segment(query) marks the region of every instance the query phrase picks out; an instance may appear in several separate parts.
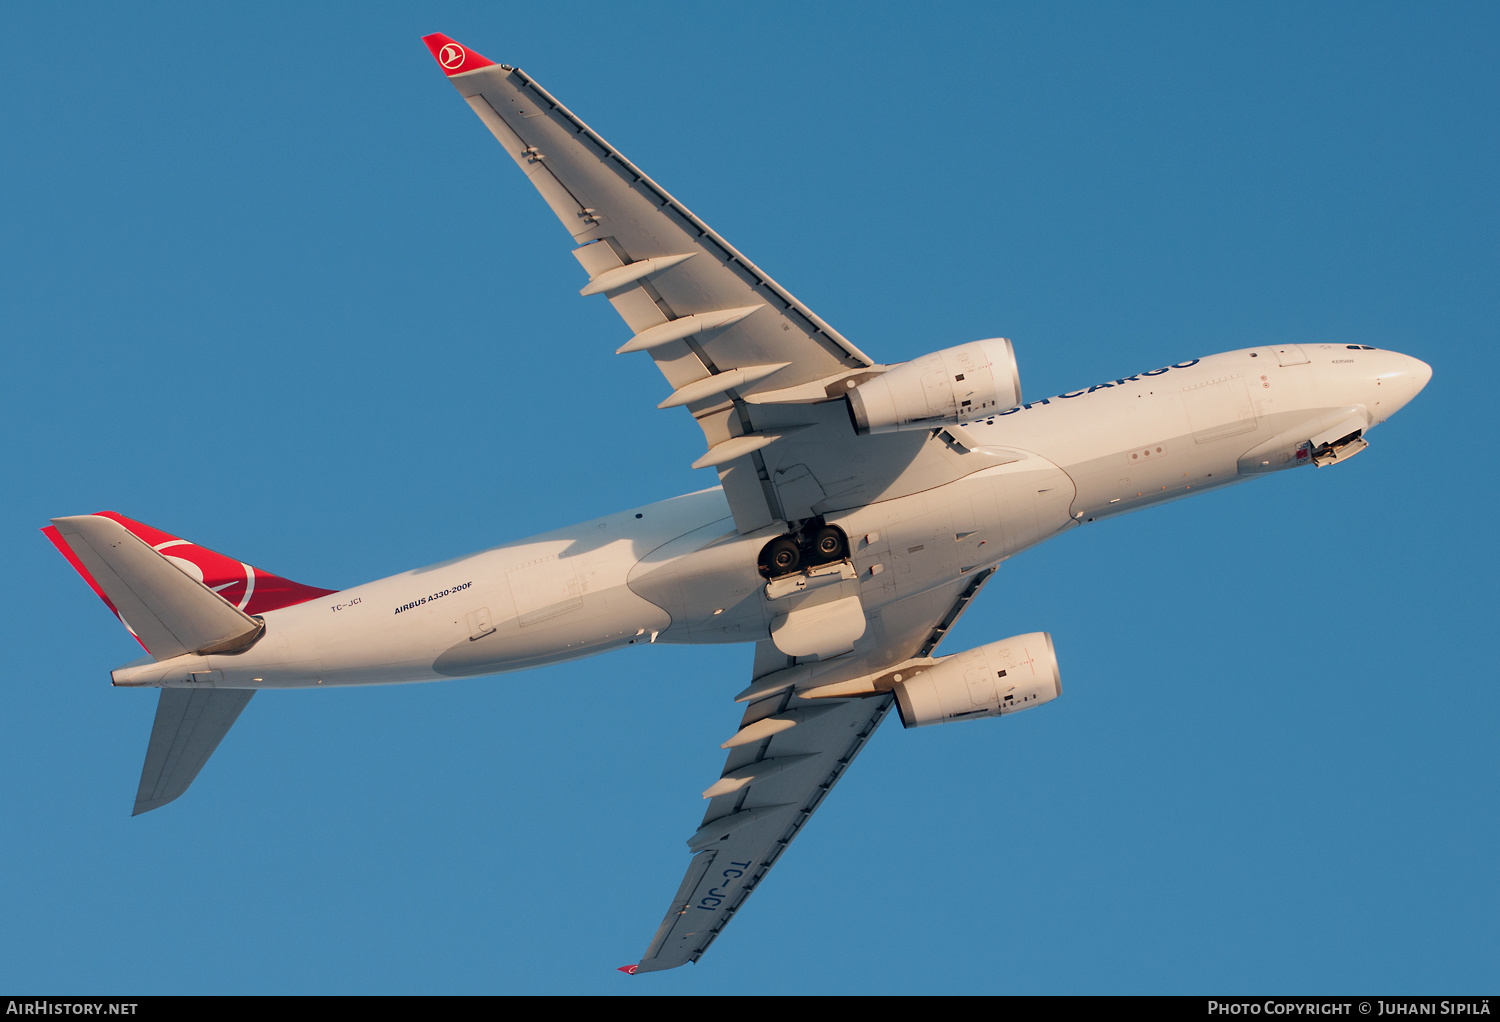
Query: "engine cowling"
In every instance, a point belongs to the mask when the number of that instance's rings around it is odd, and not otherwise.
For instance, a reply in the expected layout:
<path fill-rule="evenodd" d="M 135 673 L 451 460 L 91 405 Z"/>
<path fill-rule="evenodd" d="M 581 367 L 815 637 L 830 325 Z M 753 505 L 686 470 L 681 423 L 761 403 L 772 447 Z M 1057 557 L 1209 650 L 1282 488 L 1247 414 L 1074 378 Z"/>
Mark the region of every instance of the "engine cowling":
<path fill-rule="evenodd" d="M 1060 677 L 1051 635 L 1044 632 L 1034 632 L 995 642 L 939 660 L 922 673 L 896 684 L 893 690 L 904 727 L 910 728 L 954 721 L 1004 715 L 1043 704 L 1060 695 Z"/>
<path fill-rule="evenodd" d="M 862 434 L 927 429 L 948 424 L 956 424 L 991 415 L 1021 403 L 1019 372 L 1011 342 L 1004 338 L 993 338 L 948 348 L 899 365 L 849 391 L 846 395 L 857 430 Z"/>

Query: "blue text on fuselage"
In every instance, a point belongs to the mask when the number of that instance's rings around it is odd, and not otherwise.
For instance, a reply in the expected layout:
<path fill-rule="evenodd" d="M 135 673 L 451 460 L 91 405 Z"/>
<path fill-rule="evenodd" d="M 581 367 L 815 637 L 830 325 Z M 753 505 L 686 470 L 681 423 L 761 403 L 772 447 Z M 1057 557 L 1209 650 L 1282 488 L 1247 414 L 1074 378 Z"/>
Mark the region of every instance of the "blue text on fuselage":
<path fill-rule="evenodd" d="M 1202 360 L 1196 359 L 1174 364 L 1170 366 L 1118 379 L 1114 381 L 1097 384 L 1087 388 L 1057 395 L 1058 400 L 1074 398 L 1105 389 L 1123 385 L 1130 381 L 1141 382 L 1141 377 L 1155 377 L 1176 369 L 1185 369 L 1193 366 Z M 1053 399 L 1046 398 L 1027 403 L 998 412 L 996 416 L 1009 415 L 1038 406 L 1051 404 Z"/>

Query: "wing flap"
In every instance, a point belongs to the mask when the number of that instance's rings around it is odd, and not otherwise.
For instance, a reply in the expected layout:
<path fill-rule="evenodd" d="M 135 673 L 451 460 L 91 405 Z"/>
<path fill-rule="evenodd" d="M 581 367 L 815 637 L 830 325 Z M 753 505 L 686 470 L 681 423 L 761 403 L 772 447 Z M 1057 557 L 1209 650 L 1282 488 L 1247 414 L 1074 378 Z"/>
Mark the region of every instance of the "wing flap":
<path fill-rule="evenodd" d="M 132 815 L 139 815 L 173 801 L 186 791 L 218 746 L 256 691 L 248 689 L 186 689 L 164 688 L 161 692 Z"/>

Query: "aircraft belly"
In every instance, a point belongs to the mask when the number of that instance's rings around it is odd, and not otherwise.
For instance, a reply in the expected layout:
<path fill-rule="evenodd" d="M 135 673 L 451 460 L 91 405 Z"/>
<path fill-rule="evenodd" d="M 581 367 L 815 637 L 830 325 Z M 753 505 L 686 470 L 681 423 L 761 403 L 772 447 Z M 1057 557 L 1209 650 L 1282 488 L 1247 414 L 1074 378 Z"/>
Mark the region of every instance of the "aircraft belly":
<path fill-rule="evenodd" d="M 1072 506 L 1073 517 L 1085 522 L 1138 510 L 1248 479 L 1239 470 L 1239 460 L 1248 450 L 1316 416 L 1314 412 L 1294 408 L 1256 416 L 1250 429 L 1212 426 L 1164 439 L 1144 442 L 1070 465 L 1067 469 L 1077 486 L 1077 497 Z"/>
<path fill-rule="evenodd" d="M 626 511 L 369 583 L 266 614 L 266 637 L 241 656 L 209 656 L 203 669 L 223 671 L 223 687 L 298 687 L 311 685 L 396 683 L 515 670 L 641 641 L 668 627 L 670 616 L 630 591 L 625 581 L 631 569 L 646 553 L 706 523 L 728 515 L 723 493 L 716 488 Z"/>
<path fill-rule="evenodd" d="M 961 479 L 928 490 L 824 516 L 848 535 L 855 579 L 843 585 L 857 595 L 866 616 L 892 602 L 922 593 L 994 564 L 1074 524 L 1067 514 L 1075 488 L 1066 473 L 1045 458 L 1027 454 L 1016 460 L 980 470 Z M 634 593 L 666 612 L 672 621 L 656 641 L 686 643 L 728 643 L 763 640 L 802 598 L 771 599 L 756 566 L 759 550 L 780 531 L 774 527 L 741 536 L 727 517 L 651 551 L 629 574 L 629 587 Z"/>
<path fill-rule="evenodd" d="M 1236 481 L 1236 466 L 1242 443 L 1236 443 L 1234 438 L 1222 438 L 1217 442 L 1197 443 L 1190 433 L 1143 443 L 1068 466 L 1077 488 L 1072 514 L 1084 522 L 1123 513 Z"/>
<path fill-rule="evenodd" d="M 505 548 L 485 573 L 486 581 L 464 600 L 438 604 L 434 625 L 432 670 L 443 676 L 479 675 L 521 669 L 596 653 L 615 646 L 649 641 L 672 622 L 666 611 L 633 593 L 625 583 L 638 556 L 635 543 L 615 537 L 608 528 L 589 523 L 576 528 L 569 536 Z"/>
<path fill-rule="evenodd" d="M 1028 455 L 1016 461 L 986 469 L 932 490 L 827 517 L 829 522 L 842 527 L 850 539 L 852 560 L 860 582 L 860 595 L 867 613 L 894 601 L 922 593 L 999 562 L 1073 525 L 1068 512 L 1075 491 L 1071 478 L 1056 465 L 1040 456 Z"/>
<path fill-rule="evenodd" d="M 670 616 L 671 626 L 663 631 L 657 641 L 677 643 L 726 643 L 756 641 L 767 636 L 771 617 L 764 598 L 765 581 L 757 571 L 757 557 L 763 544 L 780 532 L 774 527 L 743 535 L 737 532 L 732 519 L 724 518 L 685 535 L 653 551 L 632 568 L 627 582 L 632 592 Z"/>
<path fill-rule="evenodd" d="M 652 637 L 672 623 L 670 617 L 658 607 L 632 593 L 623 583 L 603 591 L 586 593 L 569 602 L 567 610 L 540 618 L 517 613 L 476 636 L 470 635 L 441 651 L 431 665 L 442 676 L 480 675 L 515 670 L 591 655 L 612 647 L 653 641 Z"/>

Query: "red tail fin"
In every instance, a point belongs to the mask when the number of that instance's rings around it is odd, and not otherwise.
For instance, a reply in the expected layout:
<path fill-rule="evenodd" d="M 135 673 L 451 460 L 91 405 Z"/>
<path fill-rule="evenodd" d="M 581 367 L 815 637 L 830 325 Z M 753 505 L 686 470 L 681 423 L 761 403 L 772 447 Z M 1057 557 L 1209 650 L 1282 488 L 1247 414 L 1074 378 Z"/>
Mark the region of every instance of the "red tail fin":
<path fill-rule="evenodd" d="M 160 553 L 183 572 L 219 594 L 230 603 L 249 614 L 254 615 L 313 600 L 337 591 L 302 585 L 113 512 L 106 511 L 96 513 L 118 523 Z M 119 612 L 53 525 L 41 530 L 117 616 Z"/>

